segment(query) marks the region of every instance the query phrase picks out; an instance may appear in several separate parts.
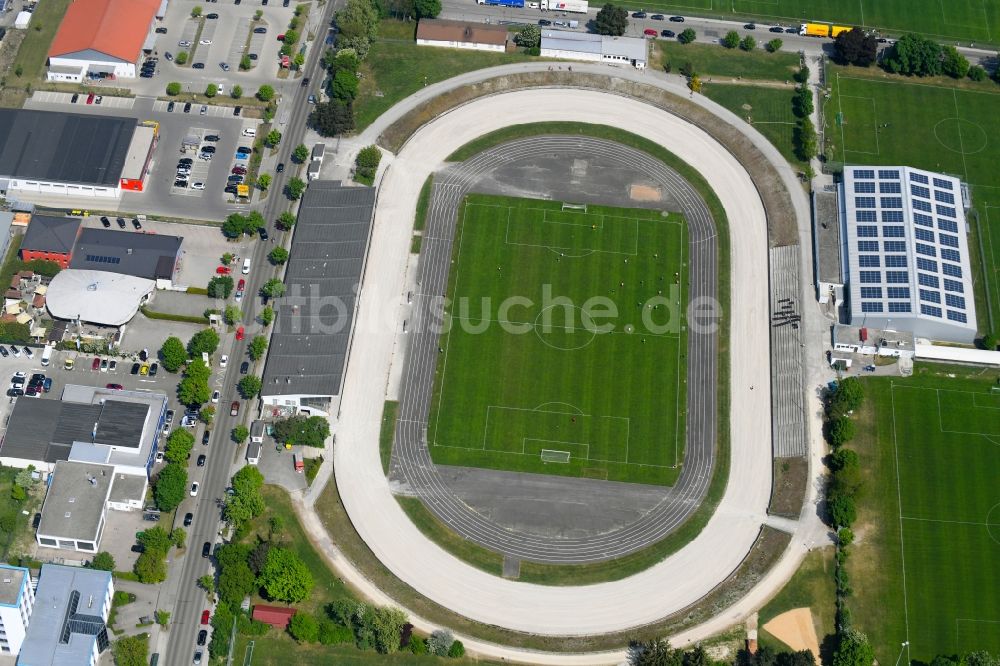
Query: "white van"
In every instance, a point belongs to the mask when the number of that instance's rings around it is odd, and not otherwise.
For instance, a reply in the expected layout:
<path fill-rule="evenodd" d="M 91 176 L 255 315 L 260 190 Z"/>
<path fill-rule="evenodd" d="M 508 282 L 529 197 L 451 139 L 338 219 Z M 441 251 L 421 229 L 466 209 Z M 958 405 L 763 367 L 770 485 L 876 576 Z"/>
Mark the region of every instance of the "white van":
<path fill-rule="evenodd" d="M 242 270 L 242 274 L 249 274 L 250 270 L 251 261 L 250 258 L 245 258 L 243 264 Z"/>
<path fill-rule="evenodd" d="M 242 135 L 248 137 L 255 137 L 256 135 L 256 129 L 254 128 L 244 128 L 242 131 Z"/>
<path fill-rule="evenodd" d="M 53 347 L 49 345 L 45 345 L 41 358 L 41 366 L 48 366 L 53 352 Z"/>

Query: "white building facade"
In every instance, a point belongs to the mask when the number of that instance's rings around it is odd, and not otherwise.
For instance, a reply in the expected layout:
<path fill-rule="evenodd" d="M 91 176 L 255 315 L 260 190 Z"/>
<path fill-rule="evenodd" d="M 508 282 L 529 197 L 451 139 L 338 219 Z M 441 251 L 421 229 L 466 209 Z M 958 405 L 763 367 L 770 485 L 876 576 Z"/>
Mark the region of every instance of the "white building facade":
<path fill-rule="evenodd" d="M 31 583 L 30 571 L 26 568 L 0 564 L 0 655 L 16 655 L 20 652 L 30 621 L 35 601 L 34 590 Z"/>

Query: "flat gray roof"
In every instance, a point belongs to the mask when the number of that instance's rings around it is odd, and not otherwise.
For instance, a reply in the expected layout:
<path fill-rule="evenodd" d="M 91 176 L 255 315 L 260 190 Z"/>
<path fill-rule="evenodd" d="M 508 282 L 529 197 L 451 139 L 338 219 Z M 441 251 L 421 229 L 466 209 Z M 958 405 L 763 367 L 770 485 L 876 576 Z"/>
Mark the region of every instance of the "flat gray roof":
<path fill-rule="evenodd" d="M 17 606 L 18 602 L 20 598 L 28 571 L 26 568 L 13 566 L 0 563 L 0 605 L 11 606 Z"/>
<path fill-rule="evenodd" d="M 26 666 L 54 666 L 89 663 L 96 639 L 101 652 L 108 646 L 107 630 L 103 618 L 105 605 L 111 583 L 111 573 L 94 569 L 47 564 L 43 564 L 35 597 L 35 605 L 17 663 Z"/>
<path fill-rule="evenodd" d="M 819 191 L 814 193 L 815 230 L 817 263 L 816 269 L 819 281 L 827 283 L 843 284 L 844 280 L 841 257 L 842 257 L 841 226 L 838 193 L 834 192 Z"/>
<path fill-rule="evenodd" d="M 19 109 L 0 109 L 0 175 L 23 179 L 113 187 L 117 187 L 137 122 L 134 118 Z"/>
<path fill-rule="evenodd" d="M 176 261 L 183 239 L 179 237 L 159 234 L 152 234 L 94 228 L 84 228 L 81 232 L 69 268 L 96 270 L 118 273 L 149 279 L 168 279 L 172 277 Z"/>
<path fill-rule="evenodd" d="M 114 476 L 114 468 L 108 465 L 58 460 L 53 471 L 42 509 L 40 523 L 36 533 L 42 536 L 97 542 L 98 532 Z"/>
<path fill-rule="evenodd" d="M 96 432 L 95 443 L 124 448 L 138 448 L 141 443 L 143 429 L 149 407 L 143 404 L 113 400 L 105 400 Z"/>
<path fill-rule="evenodd" d="M 141 476 L 118 473 L 115 474 L 108 498 L 109 501 L 122 502 L 126 502 L 130 500 L 137 500 L 141 502 L 144 498 L 147 485 L 147 479 Z"/>
<path fill-rule="evenodd" d="M 375 188 L 341 186 L 339 181 L 317 181 L 309 185 L 300 207 L 285 277 L 286 294 L 277 305 L 277 316 L 263 377 L 262 395 L 300 395 L 333 396 L 339 393 L 358 290 L 360 285 L 376 195 Z M 322 309 L 312 310 L 311 303 L 324 304 Z M 338 302 L 344 307 L 330 307 L 331 302 Z"/>
<path fill-rule="evenodd" d="M 71 217 L 57 217 L 41 215 L 33 215 L 27 228 L 21 245 L 21 249 L 71 254 L 81 223 L 81 218 Z"/>

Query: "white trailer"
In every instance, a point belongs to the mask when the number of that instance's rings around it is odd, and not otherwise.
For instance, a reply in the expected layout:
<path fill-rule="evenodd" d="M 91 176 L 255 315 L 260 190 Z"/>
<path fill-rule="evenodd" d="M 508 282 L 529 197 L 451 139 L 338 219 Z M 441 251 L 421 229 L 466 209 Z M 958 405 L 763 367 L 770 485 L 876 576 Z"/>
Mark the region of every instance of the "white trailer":
<path fill-rule="evenodd" d="M 540 4 L 543 11 L 558 11 L 578 13 L 587 13 L 589 9 L 589 5 L 587 0 L 541 0 Z"/>

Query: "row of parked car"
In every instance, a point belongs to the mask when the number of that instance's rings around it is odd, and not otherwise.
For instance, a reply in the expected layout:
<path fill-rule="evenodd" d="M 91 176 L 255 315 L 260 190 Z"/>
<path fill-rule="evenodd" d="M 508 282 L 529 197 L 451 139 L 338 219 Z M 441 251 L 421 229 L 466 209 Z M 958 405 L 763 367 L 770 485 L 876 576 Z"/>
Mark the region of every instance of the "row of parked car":
<path fill-rule="evenodd" d="M 48 393 L 51 389 L 52 383 L 52 379 L 40 373 L 32 374 L 29 379 L 24 371 L 20 371 L 13 374 L 7 393 L 9 397 L 14 398 L 22 396 L 37 397 L 44 393 Z"/>

